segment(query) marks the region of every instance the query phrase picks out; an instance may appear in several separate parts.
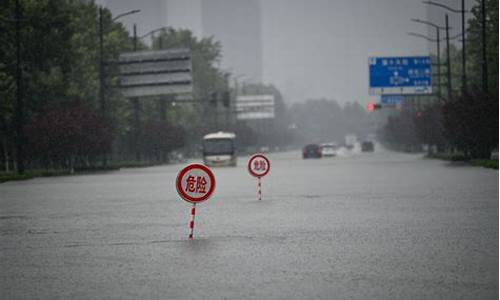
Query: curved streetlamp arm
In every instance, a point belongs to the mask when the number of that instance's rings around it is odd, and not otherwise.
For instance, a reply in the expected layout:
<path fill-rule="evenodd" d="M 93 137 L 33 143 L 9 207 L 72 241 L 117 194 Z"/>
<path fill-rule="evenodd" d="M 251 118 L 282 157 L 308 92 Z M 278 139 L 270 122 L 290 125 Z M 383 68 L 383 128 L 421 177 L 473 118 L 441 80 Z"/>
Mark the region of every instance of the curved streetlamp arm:
<path fill-rule="evenodd" d="M 424 20 L 423 20 L 412 18 L 411 21 L 419 23 L 428 25 L 441 30 L 446 30 L 446 27 L 440 26 L 428 21 Z M 452 27 L 447 27 L 450 29 L 452 29 Z"/>
<path fill-rule="evenodd" d="M 167 26 L 165 27 L 163 27 L 155 29 L 139 37 L 138 39 L 142 39 L 146 37 L 159 31 L 160 31 L 170 28 Z"/>
<path fill-rule="evenodd" d="M 112 23 L 113 22 L 122 17 L 128 15 L 140 12 L 142 10 L 138 9 L 135 9 L 137 10 L 132 10 L 118 15 L 112 19 Z"/>
<path fill-rule="evenodd" d="M 463 10 L 458 9 L 454 9 L 443 4 L 431 1 L 423 1 L 422 3 L 426 4 L 431 5 L 437 6 L 448 10 L 449 11 L 456 13 L 462 13 L 462 11 Z M 468 12 L 470 11 L 464 10 L 463 12 Z"/>
<path fill-rule="evenodd" d="M 407 32 L 408 35 L 419 37 L 423 38 L 431 42 L 437 42 L 437 39 L 434 39 L 422 34 L 417 33 L 413 32 Z M 461 37 L 462 33 L 460 33 L 456 35 L 449 38 L 449 40 L 453 40 L 457 39 Z M 438 40 L 441 41 L 445 41 L 446 39 L 447 38 L 442 38 Z"/>
<path fill-rule="evenodd" d="M 428 37 L 428 36 L 421 34 L 412 32 L 408 32 L 407 34 L 413 36 L 423 38 L 431 42 L 437 42 L 437 39 L 433 39 Z"/>

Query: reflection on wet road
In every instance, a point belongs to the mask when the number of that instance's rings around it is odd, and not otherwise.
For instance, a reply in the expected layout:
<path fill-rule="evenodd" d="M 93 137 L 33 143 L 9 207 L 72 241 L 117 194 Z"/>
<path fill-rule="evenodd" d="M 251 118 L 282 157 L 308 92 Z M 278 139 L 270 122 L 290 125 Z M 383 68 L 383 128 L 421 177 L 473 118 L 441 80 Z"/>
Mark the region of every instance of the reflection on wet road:
<path fill-rule="evenodd" d="M 422 159 L 419 155 L 398 154 L 389 152 L 361 153 L 346 152 L 336 157 L 302 161 L 300 152 L 269 154 L 273 169 L 263 180 L 263 201 L 257 201 L 257 180 L 247 173 L 245 157 L 240 158 L 238 167 L 214 169 L 217 180 L 217 188 L 212 198 L 197 207 L 195 241 L 187 240 L 190 205 L 179 199 L 173 184 L 181 165 L 122 170 L 105 174 L 38 179 L 0 184 L 0 261 L 2 298 L 91 298 L 266 299 L 353 298 L 358 299 L 498 298 L 498 171 L 474 167 L 451 165 L 446 162 Z"/>

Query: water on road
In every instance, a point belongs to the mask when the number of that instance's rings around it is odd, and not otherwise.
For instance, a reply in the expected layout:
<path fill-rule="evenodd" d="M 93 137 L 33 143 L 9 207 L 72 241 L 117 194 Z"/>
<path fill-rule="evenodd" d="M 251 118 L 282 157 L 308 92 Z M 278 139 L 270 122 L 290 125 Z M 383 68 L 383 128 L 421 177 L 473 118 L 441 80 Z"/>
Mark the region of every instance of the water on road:
<path fill-rule="evenodd" d="M 238 167 L 214 169 L 218 185 L 212 198 L 197 206 L 195 240 L 187 240 L 190 205 L 178 197 L 174 184 L 176 175 L 183 165 L 172 165 L 119 171 L 100 174 L 38 179 L 0 184 L 0 299 L 65 299 L 72 298 L 157 299 L 451 299 L 498 299 L 498 171 L 425 159 L 419 155 L 399 154 L 390 152 L 352 153 L 346 151 L 334 158 L 302 160 L 299 152 L 269 154 L 272 166 L 271 173 L 262 179 L 263 201 L 257 201 L 257 180 L 246 172 L 246 157 L 240 157 Z"/>

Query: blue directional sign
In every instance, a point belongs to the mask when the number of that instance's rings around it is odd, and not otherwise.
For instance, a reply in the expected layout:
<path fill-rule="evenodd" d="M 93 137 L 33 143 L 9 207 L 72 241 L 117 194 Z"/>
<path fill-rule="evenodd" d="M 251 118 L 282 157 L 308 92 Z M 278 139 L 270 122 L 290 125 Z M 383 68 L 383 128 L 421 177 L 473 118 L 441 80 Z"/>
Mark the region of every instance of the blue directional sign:
<path fill-rule="evenodd" d="M 381 95 L 381 103 L 388 105 L 396 105 L 400 103 L 404 100 L 404 96 L 400 95 Z"/>
<path fill-rule="evenodd" d="M 391 95 L 424 94 L 428 94 L 432 93 L 432 81 L 431 58 L 428 56 L 413 56 L 409 57 L 369 57 L 369 94 L 374 95 L 382 95 L 386 94 Z"/>

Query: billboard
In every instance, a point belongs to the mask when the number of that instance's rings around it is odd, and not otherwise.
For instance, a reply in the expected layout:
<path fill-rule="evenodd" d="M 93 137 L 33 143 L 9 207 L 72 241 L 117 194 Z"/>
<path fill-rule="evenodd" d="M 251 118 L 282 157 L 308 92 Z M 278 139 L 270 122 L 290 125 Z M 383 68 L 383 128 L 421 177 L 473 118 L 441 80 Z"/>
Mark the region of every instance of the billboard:
<path fill-rule="evenodd" d="M 403 95 L 428 94 L 432 94 L 432 77 L 431 60 L 430 56 L 406 56 L 402 57 L 369 57 L 369 95 Z"/>
<path fill-rule="evenodd" d="M 192 92 L 192 72 L 191 52 L 187 49 L 168 49 L 170 50 L 146 51 L 140 51 L 121 54 L 118 62 L 120 69 L 120 87 L 123 94 L 127 97 L 134 97 L 151 96 L 175 94 L 188 94 Z"/>
<path fill-rule="evenodd" d="M 237 120 L 267 119 L 271 119 L 274 118 L 274 95 L 245 95 L 243 96 L 238 96 L 235 105 L 236 113 Z"/>

